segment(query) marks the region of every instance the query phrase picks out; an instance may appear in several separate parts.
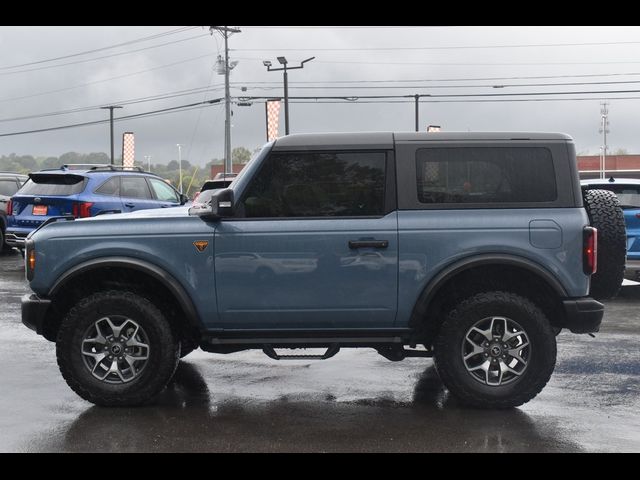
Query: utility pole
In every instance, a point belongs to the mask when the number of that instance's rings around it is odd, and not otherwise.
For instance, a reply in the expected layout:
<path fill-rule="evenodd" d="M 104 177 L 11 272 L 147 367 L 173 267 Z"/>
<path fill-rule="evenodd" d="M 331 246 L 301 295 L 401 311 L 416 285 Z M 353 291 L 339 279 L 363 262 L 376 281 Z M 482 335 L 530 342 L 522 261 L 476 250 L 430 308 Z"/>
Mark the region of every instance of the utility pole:
<path fill-rule="evenodd" d="M 181 158 L 181 149 L 182 145 L 180 144 L 175 144 L 178 148 L 178 154 L 179 174 L 179 191 L 182 195 L 182 177 Z"/>
<path fill-rule="evenodd" d="M 608 113 L 608 103 L 604 101 L 601 105 L 601 124 L 599 132 L 603 134 L 602 164 L 601 178 L 605 178 L 606 172 L 606 166 L 607 144 L 607 133 L 610 133 L 609 126 Z"/>
<path fill-rule="evenodd" d="M 280 68 L 271 68 L 273 64 L 269 61 L 263 61 L 263 65 L 267 67 L 267 71 L 283 71 L 284 91 L 285 113 L 285 135 L 289 135 L 289 119 L 288 96 L 288 70 L 296 69 L 300 69 L 304 68 L 304 64 L 314 59 L 316 57 L 311 57 L 302 61 L 299 66 L 293 67 L 289 67 L 287 60 L 284 56 L 279 56 L 281 57 L 277 57 L 278 62 L 284 67 Z"/>
<path fill-rule="evenodd" d="M 232 173 L 231 144 L 231 109 L 230 105 L 231 101 L 230 92 L 229 79 L 230 71 L 235 65 L 230 67 L 229 60 L 228 38 L 231 34 L 242 32 L 239 29 L 226 26 L 210 26 L 210 32 L 217 31 L 223 36 L 225 48 L 224 73 L 225 77 L 225 170 L 224 168 L 225 173 Z"/>
<path fill-rule="evenodd" d="M 114 119 L 113 110 L 117 108 L 124 108 L 119 105 L 114 105 L 110 106 L 100 107 L 102 109 L 110 109 L 110 153 L 111 153 L 110 157 L 111 165 L 114 165 Z"/>
<path fill-rule="evenodd" d="M 148 162 L 148 171 L 151 172 L 151 155 L 146 155 L 145 158 Z"/>

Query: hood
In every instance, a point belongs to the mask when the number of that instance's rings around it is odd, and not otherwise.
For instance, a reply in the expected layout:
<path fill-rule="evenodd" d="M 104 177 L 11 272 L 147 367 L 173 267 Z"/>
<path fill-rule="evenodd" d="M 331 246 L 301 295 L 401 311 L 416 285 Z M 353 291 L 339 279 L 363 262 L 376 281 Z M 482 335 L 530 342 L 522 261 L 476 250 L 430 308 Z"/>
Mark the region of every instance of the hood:
<path fill-rule="evenodd" d="M 139 218 L 156 218 L 179 217 L 183 217 L 188 216 L 189 205 L 184 206 L 167 208 L 147 209 L 124 213 L 99 215 L 95 217 L 77 219 L 76 222 L 90 222 L 106 220 L 122 219 L 123 220 Z"/>

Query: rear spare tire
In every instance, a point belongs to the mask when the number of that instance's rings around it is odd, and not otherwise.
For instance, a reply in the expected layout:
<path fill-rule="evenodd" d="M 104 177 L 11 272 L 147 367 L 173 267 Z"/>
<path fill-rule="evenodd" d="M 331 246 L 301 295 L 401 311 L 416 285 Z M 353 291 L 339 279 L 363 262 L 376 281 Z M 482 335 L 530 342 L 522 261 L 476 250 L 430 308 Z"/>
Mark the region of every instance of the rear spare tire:
<path fill-rule="evenodd" d="M 623 281 L 626 257 L 626 231 L 624 217 L 619 201 L 614 193 L 606 190 L 595 189 L 583 191 L 584 205 L 589 217 L 590 224 L 598 230 L 597 272 L 591 278 L 591 284 L 590 295 L 599 300 L 613 298 L 618 294 Z"/>

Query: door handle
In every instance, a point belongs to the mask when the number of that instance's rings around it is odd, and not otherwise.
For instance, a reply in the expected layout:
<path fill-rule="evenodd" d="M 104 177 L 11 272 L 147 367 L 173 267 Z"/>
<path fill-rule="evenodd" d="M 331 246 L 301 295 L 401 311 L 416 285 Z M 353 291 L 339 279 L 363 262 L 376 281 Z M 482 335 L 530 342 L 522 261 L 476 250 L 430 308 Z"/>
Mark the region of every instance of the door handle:
<path fill-rule="evenodd" d="M 125 204 L 126 207 L 134 208 L 135 206 L 135 204 L 133 203 L 128 202 L 126 203 Z"/>
<path fill-rule="evenodd" d="M 388 240 L 360 240 L 356 241 L 350 240 L 348 243 L 350 249 L 367 248 L 380 248 L 378 249 L 388 248 L 389 243 Z"/>

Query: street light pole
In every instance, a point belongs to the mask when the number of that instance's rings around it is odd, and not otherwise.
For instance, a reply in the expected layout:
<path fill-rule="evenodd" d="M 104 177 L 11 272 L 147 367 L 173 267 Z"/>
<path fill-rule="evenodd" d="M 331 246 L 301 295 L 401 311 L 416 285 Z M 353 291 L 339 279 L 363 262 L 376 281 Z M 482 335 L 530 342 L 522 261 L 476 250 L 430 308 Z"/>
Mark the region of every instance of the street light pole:
<path fill-rule="evenodd" d="M 181 144 L 176 144 L 178 148 L 178 154 L 179 174 L 179 191 L 182 195 L 182 177 L 181 158 Z"/>
<path fill-rule="evenodd" d="M 284 67 L 280 68 L 272 68 L 272 63 L 269 61 L 263 61 L 263 65 L 267 67 L 267 71 L 283 71 L 284 92 L 285 112 L 285 135 L 288 135 L 290 131 L 289 128 L 288 85 L 288 70 L 295 69 L 300 69 L 304 68 L 304 64 L 314 59 L 316 57 L 311 57 L 302 61 L 299 66 L 292 67 L 288 66 L 288 60 L 282 56 L 277 58 L 278 62 Z"/>
<path fill-rule="evenodd" d="M 114 165 L 114 117 L 113 110 L 117 108 L 124 108 L 119 105 L 114 105 L 110 106 L 100 107 L 102 109 L 110 109 L 110 153 L 111 153 L 110 157 L 111 165 Z"/>

